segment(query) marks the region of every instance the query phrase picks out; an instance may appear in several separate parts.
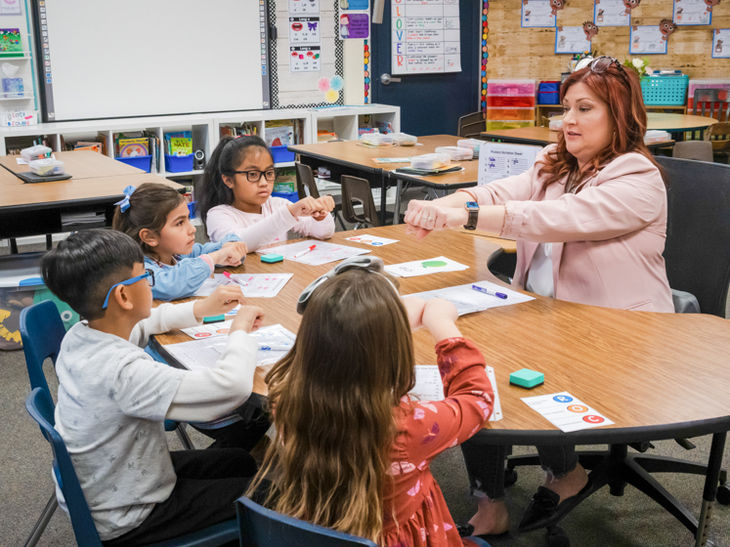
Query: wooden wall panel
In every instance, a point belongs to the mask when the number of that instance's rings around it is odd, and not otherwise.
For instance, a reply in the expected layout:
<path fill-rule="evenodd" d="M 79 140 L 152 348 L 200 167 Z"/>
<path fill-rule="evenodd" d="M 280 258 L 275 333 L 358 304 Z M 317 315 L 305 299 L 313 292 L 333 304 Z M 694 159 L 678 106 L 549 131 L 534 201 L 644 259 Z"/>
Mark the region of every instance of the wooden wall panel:
<path fill-rule="evenodd" d="M 487 79 L 524 78 L 540 80 L 560 80 L 560 73 L 569 71 L 571 55 L 554 55 L 555 29 L 520 27 L 520 0 L 491 0 L 489 4 L 488 22 L 489 32 L 487 42 L 489 57 L 487 67 Z M 667 55 L 649 55 L 650 67 L 657 69 L 679 69 L 693 78 L 730 78 L 730 59 L 712 59 L 711 54 L 713 28 L 730 28 L 730 0 L 725 0 L 713 7 L 712 25 L 706 26 L 680 26 L 670 38 Z M 629 58 L 629 27 L 602 27 L 592 43 L 593 48 L 600 54 L 610 55 L 622 60 Z M 632 23 L 645 25 L 658 24 L 661 19 L 672 17 L 672 0 L 642 0 L 641 4 L 633 10 Z M 566 8 L 558 12 L 558 24 L 568 26 L 579 25 L 593 19 L 593 0 L 567 0 Z"/>

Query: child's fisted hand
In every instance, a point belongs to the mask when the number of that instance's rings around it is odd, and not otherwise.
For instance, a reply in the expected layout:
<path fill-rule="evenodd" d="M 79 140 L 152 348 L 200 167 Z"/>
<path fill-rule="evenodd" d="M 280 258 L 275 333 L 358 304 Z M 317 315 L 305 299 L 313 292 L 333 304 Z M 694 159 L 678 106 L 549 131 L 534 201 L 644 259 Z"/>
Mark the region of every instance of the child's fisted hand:
<path fill-rule="evenodd" d="M 248 252 L 247 247 L 245 242 L 241 241 L 229 241 L 222 244 L 221 249 L 229 249 L 240 256 L 240 257 L 244 257 Z"/>
<path fill-rule="evenodd" d="M 241 259 L 245 256 L 247 249 L 245 243 L 241 242 L 226 242 L 219 250 L 212 253 L 210 255 L 216 265 L 232 266 L 233 267 L 241 265 Z"/>
<path fill-rule="evenodd" d="M 257 330 L 261 325 L 264 315 L 263 309 L 257 306 L 251 305 L 242 305 L 239 310 L 231 325 L 230 332 L 233 332 L 237 330 L 243 330 L 246 332 L 251 332 Z"/>
<path fill-rule="evenodd" d="M 329 195 L 324 195 L 319 198 L 315 200 L 319 208 L 319 209 L 313 212 L 311 217 L 317 221 L 324 220 L 334 208 L 334 202 L 333 198 Z"/>
<path fill-rule="evenodd" d="M 311 216 L 316 211 L 321 210 L 317 200 L 309 196 L 288 205 L 289 210 L 292 215 L 297 218 L 303 216 Z"/>
<path fill-rule="evenodd" d="M 426 301 L 416 296 L 403 296 L 401 299 L 407 313 L 411 329 L 414 330 L 422 326 L 422 317 Z"/>
<path fill-rule="evenodd" d="M 213 316 L 227 313 L 240 304 L 243 304 L 244 298 L 241 288 L 237 285 L 221 285 L 216 288 L 210 296 L 197 300 L 194 305 L 194 313 L 199 322 L 204 317 Z"/>

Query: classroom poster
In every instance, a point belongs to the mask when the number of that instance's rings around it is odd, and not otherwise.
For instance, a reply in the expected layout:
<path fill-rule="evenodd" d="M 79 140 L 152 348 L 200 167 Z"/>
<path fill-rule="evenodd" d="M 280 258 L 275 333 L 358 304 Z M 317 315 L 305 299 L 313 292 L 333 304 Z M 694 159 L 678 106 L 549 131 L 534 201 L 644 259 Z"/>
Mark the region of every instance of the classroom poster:
<path fill-rule="evenodd" d="M 289 37 L 290 45 L 294 46 L 299 45 L 308 45 L 319 46 L 321 42 L 320 37 L 320 17 L 289 17 Z"/>
<path fill-rule="evenodd" d="M 458 0 L 430 0 L 426 2 L 414 2 L 407 0 L 391 0 L 392 26 L 392 59 L 391 74 L 402 74 L 460 72 L 460 25 Z"/>
<path fill-rule="evenodd" d="M 578 26 L 560 26 L 556 27 L 555 40 L 555 54 L 576 53 L 582 53 L 587 51 L 591 51 L 591 41 L 586 38 L 586 33 L 582 25 Z"/>
<path fill-rule="evenodd" d="M 290 72 L 312 72 L 321 70 L 321 64 L 320 59 L 321 55 L 321 51 L 320 47 L 304 46 L 292 46 L 290 49 Z"/>
<path fill-rule="evenodd" d="M 730 58 L 730 28 L 726 28 L 724 29 L 714 29 L 713 33 L 712 54 L 712 58 Z"/>
<path fill-rule="evenodd" d="M 630 33 L 630 54 L 667 54 L 667 41 L 662 34 L 659 25 L 632 25 Z"/>
<path fill-rule="evenodd" d="M 369 0 L 339 0 L 340 10 L 352 10 L 369 11 Z"/>
<path fill-rule="evenodd" d="M 556 27 L 556 17 L 555 12 L 552 8 L 550 0 L 522 0 L 521 9 L 521 27 Z"/>
<path fill-rule="evenodd" d="M 595 0 L 594 5 L 594 17 L 593 21 L 598 27 L 613 26 L 630 26 L 631 10 L 624 4 L 623 0 Z"/>
<path fill-rule="evenodd" d="M 533 164 L 537 155 L 543 147 L 532 145 L 490 142 L 486 141 L 480 145 L 478 175 L 478 184 L 483 185 L 496 180 L 519 174 L 529 169 Z"/>
<path fill-rule="evenodd" d="M 365 39 L 369 38 L 370 22 L 368 12 L 352 12 L 348 11 L 340 14 L 339 29 L 340 39 Z"/>
<path fill-rule="evenodd" d="M 289 0 L 289 15 L 305 15 L 319 16 L 320 11 L 319 0 Z"/>
<path fill-rule="evenodd" d="M 712 17 L 712 8 L 702 0 L 674 0 L 673 5 L 673 15 L 672 20 L 677 25 L 710 25 Z"/>
<path fill-rule="evenodd" d="M 0 15 L 22 15 L 22 5 L 21 0 L 0 0 Z"/>

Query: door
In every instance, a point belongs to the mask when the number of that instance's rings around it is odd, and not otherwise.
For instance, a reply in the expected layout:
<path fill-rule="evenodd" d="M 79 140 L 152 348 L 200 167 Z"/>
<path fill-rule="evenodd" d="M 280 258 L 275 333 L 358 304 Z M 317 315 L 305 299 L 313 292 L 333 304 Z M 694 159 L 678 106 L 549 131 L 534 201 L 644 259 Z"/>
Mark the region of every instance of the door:
<path fill-rule="evenodd" d="M 431 134 L 457 134 L 457 123 L 458 117 L 478 110 L 479 101 L 480 33 L 481 0 L 459 0 L 461 49 L 461 72 L 412 75 L 392 75 L 402 81 L 385 84 L 381 83 L 381 74 L 391 75 L 391 0 L 385 0 L 383 24 L 372 24 L 371 57 L 371 85 L 373 102 L 401 106 L 401 131 L 419 136 Z"/>

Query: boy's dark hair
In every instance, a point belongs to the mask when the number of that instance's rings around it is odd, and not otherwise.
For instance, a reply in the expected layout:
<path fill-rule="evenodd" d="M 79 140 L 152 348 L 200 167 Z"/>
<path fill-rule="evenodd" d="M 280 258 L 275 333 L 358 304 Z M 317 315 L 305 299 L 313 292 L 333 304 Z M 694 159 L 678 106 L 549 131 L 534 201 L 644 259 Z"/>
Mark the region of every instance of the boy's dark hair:
<path fill-rule="evenodd" d="M 218 205 L 232 203 L 234 198 L 232 190 L 225 185 L 222 178 L 223 174 L 233 176 L 237 168 L 243 160 L 249 148 L 255 146 L 261 147 L 268 151 L 268 148 L 264 140 L 257 136 L 246 136 L 234 137 L 229 136 L 222 138 L 214 150 L 206 165 L 202 179 L 196 187 L 195 193 L 200 216 L 205 225 L 209 209 Z"/>
<path fill-rule="evenodd" d="M 156 256 L 155 250 L 140 240 L 139 231 L 145 228 L 159 234 L 166 222 L 167 215 L 184 200 L 183 196 L 175 189 L 160 183 L 142 183 L 129 197 L 129 207 L 122 213 L 120 206 L 116 207 L 112 224 L 113 229 L 123 232 L 132 238 L 141 246 L 144 253 L 148 255 Z"/>
<path fill-rule="evenodd" d="M 42 277 L 47 287 L 60 299 L 68 304 L 84 319 L 93 320 L 102 317 L 105 313 L 102 307 L 105 296 L 111 286 L 130 277 L 133 268 L 136 263 L 143 263 L 144 257 L 138 244 L 127 235 L 117 231 L 102 229 L 90 229 L 71 234 L 66 240 L 60 242 L 57 247 L 44 255 L 41 262 Z"/>

